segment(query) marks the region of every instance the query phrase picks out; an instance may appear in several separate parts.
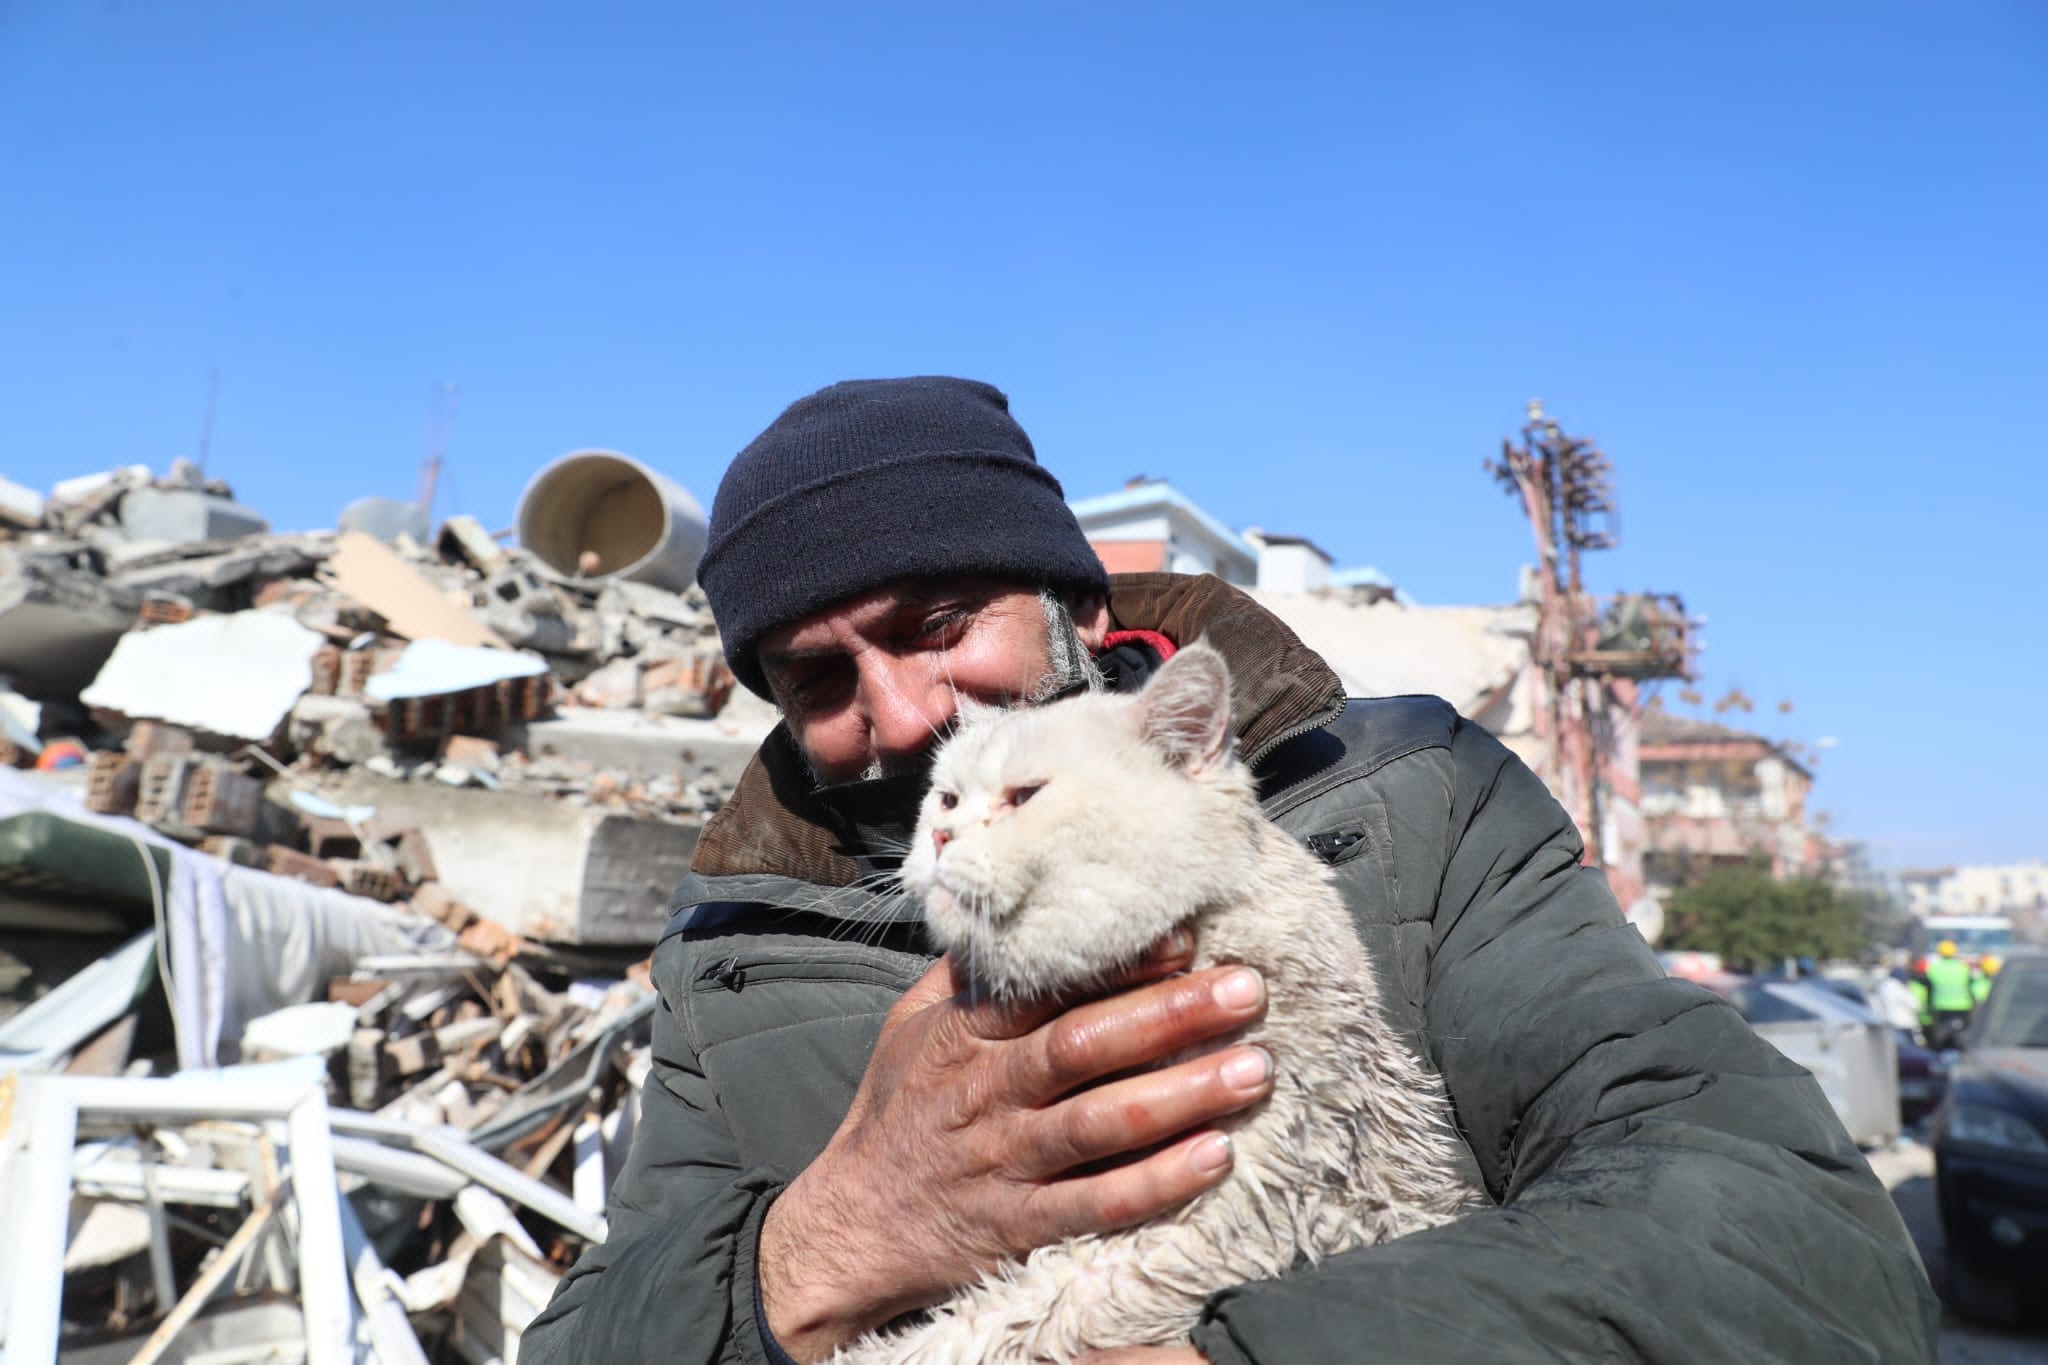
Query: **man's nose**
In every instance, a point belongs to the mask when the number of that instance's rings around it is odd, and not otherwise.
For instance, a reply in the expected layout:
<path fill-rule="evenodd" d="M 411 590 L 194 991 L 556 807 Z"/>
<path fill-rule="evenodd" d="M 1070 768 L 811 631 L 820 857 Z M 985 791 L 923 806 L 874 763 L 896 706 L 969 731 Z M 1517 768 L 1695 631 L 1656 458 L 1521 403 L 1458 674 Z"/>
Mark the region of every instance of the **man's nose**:
<path fill-rule="evenodd" d="M 917 757 L 928 750 L 935 736 L 951 721 L 954 704 L 951 689 L 938 684 L 917 661 L 892 660 L 867 672 L 862 681 L 870 734 L 876 757 L 887 762 Z"/>

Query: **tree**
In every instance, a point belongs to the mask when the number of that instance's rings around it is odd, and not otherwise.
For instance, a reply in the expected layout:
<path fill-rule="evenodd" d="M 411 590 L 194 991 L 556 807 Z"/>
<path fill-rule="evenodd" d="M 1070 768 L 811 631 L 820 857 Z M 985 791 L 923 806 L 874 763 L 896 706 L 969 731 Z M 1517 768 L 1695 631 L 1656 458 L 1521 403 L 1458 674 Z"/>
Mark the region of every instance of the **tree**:
<path fill-rule="evenodd" d="M 1758 967 L 1784 959 L 1852 957 L 1860 955 L 1869 942 L 1866 908 L 1825 882 L 1811 878 L 1776 881 L 1763 864 L 1715 870 L 1697 884 L 1672 892 L 1668 904 L 1671 948 L 1714 952 L 1732 966 Z"/>

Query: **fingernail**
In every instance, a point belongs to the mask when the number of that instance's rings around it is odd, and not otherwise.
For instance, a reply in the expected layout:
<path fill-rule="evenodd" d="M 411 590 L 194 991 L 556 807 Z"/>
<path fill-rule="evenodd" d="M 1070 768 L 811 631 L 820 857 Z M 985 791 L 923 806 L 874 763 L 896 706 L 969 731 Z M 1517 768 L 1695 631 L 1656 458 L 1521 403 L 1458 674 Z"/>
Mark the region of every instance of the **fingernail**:
<path fill-rule="evenodd" d="M 1228 1166 L 1231 1160 L 1231 1142 L 1227 1135 L 1215 1132 L 1199 1140 L 1190 1150 L 1191 1165 L 1199 1172 L 1212 1173 Z"/>
<path fill-rule="evenodd" d="M 1191 935 L 1184 929 L 1175 929 L 1156 944 L 1149 955 L 1153 961 L 1173 961 L 1185 956 L 1190 952 L 1192 945 Z"/>
<path fill-rule="evenodd" d="M 1272 1075 L 1272 1058 L 1262 1048 L 1251 1048 L 1232 1057 L 1222 1065 L 1221 1074 L 1226 1084 L 1235 1090 L 1248 1091 L 1262 1087 Z"/>
<path fill-rule="evenodd" d="M 1258 973 L 1249 968 L 1239 968 L 1218 981 L 1213 988 L 1213 997 L 1217 1003 L 1229 1009 L 1246 1009 L 1257 1005 L 1263 997 L 1263 982 Z"/>

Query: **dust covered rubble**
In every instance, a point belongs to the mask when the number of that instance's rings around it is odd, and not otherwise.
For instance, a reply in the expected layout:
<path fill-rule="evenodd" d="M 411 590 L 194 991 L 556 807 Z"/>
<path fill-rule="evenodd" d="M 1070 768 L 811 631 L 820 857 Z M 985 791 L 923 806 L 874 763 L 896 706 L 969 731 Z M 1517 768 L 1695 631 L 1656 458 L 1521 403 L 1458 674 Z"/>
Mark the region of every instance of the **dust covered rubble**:
<path fill-rule="evenodd" d="M 468 517 L 452 517 L 430 539 L 399 528 L 282 533 L 182 461 L 161 478 L 138 466 L 66 481 L 44 495 L 0 479 L 0 768 L 0 834 L 0 1203 L 35 1185 L 62 1266 L 0 1259 L 0 1346 L 69 1360 L 172 1359 L 276 1344 L 309 1360 L 516 1360 L 518 1337 L 565 1267 L 603 1230 L 604 1197 L 636 1123 L 655 1000 L 646 961 L 701 821 L 724 801 L 774 714 L 732 683 L 702 593 L 560 574 Z"/>

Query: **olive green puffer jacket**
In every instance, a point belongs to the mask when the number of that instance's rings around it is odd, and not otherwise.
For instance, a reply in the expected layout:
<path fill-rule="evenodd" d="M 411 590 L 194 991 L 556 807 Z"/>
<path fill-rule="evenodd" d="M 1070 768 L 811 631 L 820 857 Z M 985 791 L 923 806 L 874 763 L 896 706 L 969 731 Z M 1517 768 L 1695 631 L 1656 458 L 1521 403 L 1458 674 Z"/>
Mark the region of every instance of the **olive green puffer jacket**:
<path fill-rule="evenodd" d="M 1273 617 L 1214 578 L 1132 574 L 1112 580 L 1114 622 L 1184 641 L 1206 634 L 1232 664 L 1239 749 L 1260 775 L 1267 813 L 1331 863 L 1379 969 L 1388 1021 L 1442 1072 L 1476 1173 L 1497 1205 L 1442 1227 L 1212 1297 L 1195 1341 L 1213 1362 L 1642 1360 L 1696 1362 L 1933 1360 L 1938 1305 L 1895 1210 L 1809 1075 L 1774 1051 L 1716 996 L 1665 976 L 1583 853 L 1571 822 L 1533 774 L 1494 739 L 1433 697 L 1345 703 L 1337 677 Z M 587 1252 L 524 1339 L 522 1365 L 602 1361 L 765 1362 L 754 1310 L 754 1243 L 767 1202 L 822 1148 L 844 1114 L 888 1007 L 932 959 L 916 921 L 852 884 L 861 873 L 808 793 L 787 734 L 778 729 L 702 840 L 653 967 L 660 993 L 652 1071 L 629 1163 L 611 1192 L 610 1241 Z"/>

